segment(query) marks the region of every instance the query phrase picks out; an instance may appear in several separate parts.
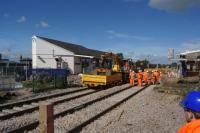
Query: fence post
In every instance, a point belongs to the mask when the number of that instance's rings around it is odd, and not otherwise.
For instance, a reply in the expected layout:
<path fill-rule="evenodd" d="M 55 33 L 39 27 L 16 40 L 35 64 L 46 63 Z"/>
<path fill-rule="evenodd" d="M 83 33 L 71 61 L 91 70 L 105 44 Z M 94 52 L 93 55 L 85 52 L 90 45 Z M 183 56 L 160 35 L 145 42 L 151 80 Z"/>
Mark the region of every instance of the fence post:
<path fill-rule="evenodd" d="M 32 79 L 33 77 L 32 82 L 32 90 L 34 93 L 35 89 L 35 78 L 34 74 L 31 75 L 33 76 Z"/>
<path fill-rule="evenodd" d="M 39 105 L 39 125 L 40 133 L 54 133 L 54 116 L 53 109 L 53 105 L 52 103 L 44 102 L 40 102 Z"/>

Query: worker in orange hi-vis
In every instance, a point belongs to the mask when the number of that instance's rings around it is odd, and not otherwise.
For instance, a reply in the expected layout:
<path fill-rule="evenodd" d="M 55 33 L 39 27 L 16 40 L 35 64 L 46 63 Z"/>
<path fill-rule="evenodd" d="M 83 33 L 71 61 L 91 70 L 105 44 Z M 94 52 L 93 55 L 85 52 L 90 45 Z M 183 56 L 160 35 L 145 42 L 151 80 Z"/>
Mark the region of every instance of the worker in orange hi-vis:
<path fill-rule="evenodd" d="M 135 82 L 134 83 L 135 77 L 135 72 L 131 70 L 130 71 L 129 75 L 130 85 L 133 86 L 134 86 Z"/>
<path fill-rule="evenodd" d="M 161 83 L 163 77 L 163 73 L 161 71 L 159 74 L 159 83 Z"/>
<path fill-rule="evenodd" d="M 143 75 L 142 70 L 139 70 L 138 75 L 137 73 L 138 82 L 138 86 L 142 86 Z"/>
<path fill-rule="evenodd" d="M 148 85 L 148 80 L 149 74 L 148 76 L 148 71 L 144 71 L 143 74 L 143 79 L 145 83 L 145 85 Z"/>
<path fill-rule="evenodd" d="M 155 84 L 156 82 L 156 72 L 154 71 L 152 71 L 152 84 Z"/>
<path fill-rule="evenodd" d="M 147 71 L 148 75 L 148 84 L 149 86 L 152 82 L 152 73 L 149 73 L 149 71 Z"/>
<path fill-rule="evenodd" d="M 156 83 L 158 83 L 160 78 L 160 74 L 158 70 L 156 70 L 155 73 L 156 79 Z"/>
<path fill-rule="evenodd" d="M 200 99 L 199 101 L 200 97 L 200 92 L 198 91 L 192 91 L 188 92 L 186 96 L 180 103 L 181 106 L 183 107 L 184 113 L 185 118 L 187 122 L 187 124 L 186 124 L 180 128 L 179 129 L 177 133 L 200 133 Z"/>

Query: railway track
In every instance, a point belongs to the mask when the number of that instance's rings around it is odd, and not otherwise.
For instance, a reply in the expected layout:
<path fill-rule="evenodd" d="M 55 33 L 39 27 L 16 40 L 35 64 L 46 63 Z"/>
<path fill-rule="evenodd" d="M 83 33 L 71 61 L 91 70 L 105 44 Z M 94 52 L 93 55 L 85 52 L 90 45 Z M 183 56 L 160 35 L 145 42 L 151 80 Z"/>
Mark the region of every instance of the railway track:
<path fill-rule="evenodd" d="M 17 107 L 15 106 L 11 109 L 6 109 L 5 111 L 6 113 L 0 116 L 0 120 L 2 120 L 11 119 L 9 118 L 20 116 L 26 113 L 30 113 L 35 111 L 39 109 L 39 105 L 38 102 L 29 104 L 22 105 L 24 106 Z M 69 95 L 69 93 L 61 97 L 57 98 L 57 97 L 53 99 L 50 100 L 53 100 L 53 104 L 55 105 L 65 102 L 75 99 L 89 95 L 96 93 L 100 91 L 103 91 L 101 90 L 88 90 L 84 93 L 77 93 L 74 95 L 70 97 L 65 98 L 66 95 Z M 70 94 L 72 94 L 71 92 Z M 47 100 L 46 98 L 45 100 Z"/>
<path fill-rule="evenodd" d="M 130 86 L 124 86 L 123 89 L 116 89 L 114 88 L 111 92 L 110 89 L 106 90 L 101 90 L 92 92 L 88 92 L 84 94 L 79 95 L 69 98 L 64 99 L 60 99 L 56 101 L 53 101 L 56 103 L 53 105 L 58 105 L 53 109 L 55 110 L 54 117 L 56 119 L 62 117 L 68 116 L 69 114 L 73 114 L 82 110 L 95 104 L 110 98 L 121 93 L 125 92 L 131 88 Z M 35 121 L 32 122 L 16 128 L 12 128 L 8 130 L 5 128 L 4 129 L 4 130 L 0 130 L 2 132 L 6 130 L 6 132 L 23 132 L 27 130 L 32 130 L 38 127 L 39 123 L 39 122 L 36 118 Z M 127 98 L 122 100 L 122 102 L 120 102 L 114 106 L 114 105 L 108 109 L 102 112 L 105 112 L 103 113 L 98 114 L 98 117 L 97 116 L 87 122 L 84 123 L 86 124 L 79 124 L 75 129 L 75 127 L 68 132 L 78 131 L 77 129 L 80 129 L 80 127 L 84 127 L 89 121 L 89 123 L 96 118 L 97 118 L 109 111 L 123 103 L 125 101 L 129 99 L 134 95 L 135 95 L 143 90 L 145 87 L 141 89 L 140 89 L 132 95 L 131 95 Z M 77 102 L 81 104 L 79 104 L 70 108 L 62 109 L 60 110 L 62 111 L 56 111 L 61 107 L 66 107 L 68 102 L 66 102 L 70 100 L 71 99 L 73 103 L 74 101 L 72 99 L 78 99 L 85 96 L 86 98 L 87 96 L 89 100 L 86 102 L 80 103 L 82 102 Z M 91 100 L 91 98 L 90 94 L 97 95 L 99 95 L 100 96 Z M 25 110 L 24 113 L 27 113 Z M 62 103 L 61 104 L 61 105 L 58 104 Z M 84 99 L 83 101 L 85 101 Z M 63 103 L 64 101 L 64 105 Z"/>
<path fill-rule="evenodd" d="M 36 102 L 44 100 L 55 97 L 66 95 L 72 94 L 78 92 L 80 92 L 88 90 L 88 88 L 80 88 L 82 89 L 78 89 L 70 91 L 66 91 L 54 94 L 52 94 L 44 96 L 33 98 L 27 100 L 23 100 L 16 102 L 9 103 L 0 105 L 0 111 L 2 111 L 4 109 L 9 109 L 14 107 L 15 106 L 21 106 L 25 104 L 31 104 L 32 102 Z"/>
<path fill-rule="evenodd" d="M 77 125 L 68 131 L 66 132 L 70 133 L 79 132 L 85 127 L 102 116 L 113 110 L 115 108 L 119 106 L 128 100 L 142 91 L 148 87 L 146 86 L 140 89 L 135 92 L 132 93 L 126 97 L 125 97 L 118 101 L 114 104 L 106 108 L 102 111 L 93 116 L 85 121 Z"/>

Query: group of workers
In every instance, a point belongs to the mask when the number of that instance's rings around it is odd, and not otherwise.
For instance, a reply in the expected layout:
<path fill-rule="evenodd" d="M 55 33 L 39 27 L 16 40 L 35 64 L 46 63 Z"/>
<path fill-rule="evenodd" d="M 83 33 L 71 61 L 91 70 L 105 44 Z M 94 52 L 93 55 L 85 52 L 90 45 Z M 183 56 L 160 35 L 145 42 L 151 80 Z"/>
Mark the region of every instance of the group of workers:
<path fill-rule="evenodd" d="M 162 77 L 162 72 L 160 72 L 157 70 L 153 70 L 151 74 L 149 71 L 146 71 L 142 72 L 142 70 L 139 70 L 138 73 L 135 73 L 135 71 L 131 70 L 130 71 L 129 77 L 130 81 L 130 85 L 133 86 L 135 85 L 135 80 L 137 81 L 138 85 L 138 86 L 142 86 L 143 85 L 143 81 L 145 85 L 154 84 L 160 83 L 163 76 Z"/>
<path fill-rule="evenodd" d="M 180 103 L 180 104 L 184 110 L 185 116 L 187 123 L 187 124 L 180 128 L 179 129 L 177 133 L 200 133 L 200 91 L 190 91 L 187 95 Z M 143 81 L 146 84 L 144 85 L 151 84 L 155 84 L 160 82 L 162 78 L 162 72 L 160 72 L 157 70 L 155 70 L 150 73 L 149 71 L 144 71 L 143 73 L 140 69 L 138 73 L 133 72 L 135 71 L 130 70 L 130 85 L 134 86 L 136 80 L 138 82 L 138 86 L 142 86 Z"/>

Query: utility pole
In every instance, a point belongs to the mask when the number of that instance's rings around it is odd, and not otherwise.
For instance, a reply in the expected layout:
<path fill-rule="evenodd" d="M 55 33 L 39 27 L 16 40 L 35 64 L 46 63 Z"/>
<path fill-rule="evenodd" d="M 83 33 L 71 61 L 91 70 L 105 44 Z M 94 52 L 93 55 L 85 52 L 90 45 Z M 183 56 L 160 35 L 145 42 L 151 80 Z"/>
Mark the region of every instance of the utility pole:
<path fill-rule="evenodd" d="M 27 80 L 27 76 L 28 78 L 27 72 L 27 68 L 28 70 L 27 65 L 27 58 L 26 60 L 26 82 Z"/>

